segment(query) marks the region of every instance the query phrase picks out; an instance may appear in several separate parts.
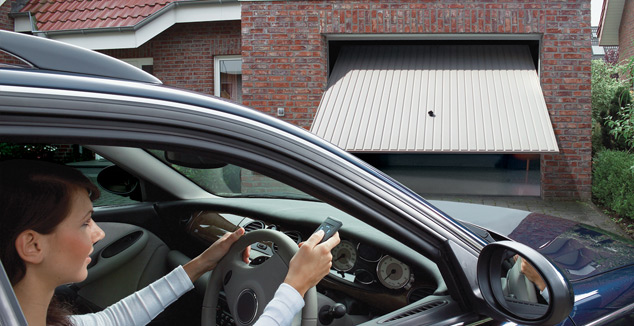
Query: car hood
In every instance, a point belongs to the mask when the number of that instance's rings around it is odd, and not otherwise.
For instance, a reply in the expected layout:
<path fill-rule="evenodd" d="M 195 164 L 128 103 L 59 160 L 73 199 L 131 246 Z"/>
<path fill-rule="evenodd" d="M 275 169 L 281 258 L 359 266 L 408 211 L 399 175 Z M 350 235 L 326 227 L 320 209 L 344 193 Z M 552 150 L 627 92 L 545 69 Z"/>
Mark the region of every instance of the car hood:
<path fill-rule="evenodd" d="M 601 229 L 573 221 L 547 215 L 507 208 L 474 204 L 440 201 L 430 201 L 430 203 L 451 217 L 483 228 L 527 245 L 535 249 L 547 257 L 564 272 L 569 280 L 573 281 L 586 278 L 613 270 L 625 266 L 634 264 L 634 242 Z"/>

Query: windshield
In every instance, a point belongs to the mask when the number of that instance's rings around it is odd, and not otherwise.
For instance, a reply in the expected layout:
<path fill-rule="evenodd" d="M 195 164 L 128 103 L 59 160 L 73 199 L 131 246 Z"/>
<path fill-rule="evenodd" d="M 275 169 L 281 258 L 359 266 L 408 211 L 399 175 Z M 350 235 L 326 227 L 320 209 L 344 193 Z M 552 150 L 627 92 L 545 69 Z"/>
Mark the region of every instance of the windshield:
<path fill-rule="evenodd" d="M 215 195 L 225 197 L 279 198 L 295 199 L 317 201 L 317 199 L 286 184 L 254 171 L 237 166 L 216 161 L 211 164 L 207 162 L 196 164 L 175 163 L 174 160 L 168 160 L 165 150 L 146 150 L 151 154 L 193 182 L 207 191 Z M 204 167 L 191 167 L 196 165 L 208 165 Z"/>

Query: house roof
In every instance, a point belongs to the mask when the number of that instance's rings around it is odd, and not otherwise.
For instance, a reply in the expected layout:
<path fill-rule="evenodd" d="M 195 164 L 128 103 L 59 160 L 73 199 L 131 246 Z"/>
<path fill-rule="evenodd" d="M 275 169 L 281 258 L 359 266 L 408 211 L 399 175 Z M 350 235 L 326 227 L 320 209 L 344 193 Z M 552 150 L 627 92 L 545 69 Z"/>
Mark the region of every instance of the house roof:
<path fill-rule="evenodd" d="M 239 0 L 29 0 L 19 12 L 13 12 L 15 32 L 27 32 L 94 50 L 133 48 L 138 47 L 177 23 L 185 23 L 241 20 L 241 8 Z"/>
<path fill-rule="evenodd" d="M 528 46 L 512 45 L 416 45 L 381 46 L 343 46 L 330 76 L 328 88 L 322 98 L 311 131 L 340 147 L 352 152 L 499 153 L 542 153 L 559 151 L 540 83 Z"/>
<path fill-rule="evenodd" d="M 180 0 L 30 0 L 19 12 L 30 12 L 35 18 L 36 27 L 40 31 L 56 31 L 115 27 L 127 27 L 136 25 L 169 4 Z"/>

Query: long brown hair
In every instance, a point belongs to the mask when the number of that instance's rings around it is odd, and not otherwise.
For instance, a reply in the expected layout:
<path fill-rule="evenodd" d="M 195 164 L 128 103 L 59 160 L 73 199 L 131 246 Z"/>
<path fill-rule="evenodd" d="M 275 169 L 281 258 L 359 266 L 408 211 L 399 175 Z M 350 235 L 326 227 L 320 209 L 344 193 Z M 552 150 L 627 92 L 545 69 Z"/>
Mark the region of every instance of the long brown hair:
<path fill-rule="evenodd" d="M 88 192 L 91 200 L 97 199 L 100 194 L 98 188 L 79 171 L 63 165 L 40 161 L 16 160 L 0 162 L 0 257 L 12 285 L 16 284 L 25 276 L 26 266 L 18 254 L 15 246 L 15 242 L 19 234 L 26 230 L 33 230 L 41 234 L 50 234 L 66 217 L 70 213 L 72 195 L 77 191 L 82 189 Z M 70 325 L 67 315 L 67 311 L 54 299 L 49 306 L 47 317 L 47 325 Z"/>

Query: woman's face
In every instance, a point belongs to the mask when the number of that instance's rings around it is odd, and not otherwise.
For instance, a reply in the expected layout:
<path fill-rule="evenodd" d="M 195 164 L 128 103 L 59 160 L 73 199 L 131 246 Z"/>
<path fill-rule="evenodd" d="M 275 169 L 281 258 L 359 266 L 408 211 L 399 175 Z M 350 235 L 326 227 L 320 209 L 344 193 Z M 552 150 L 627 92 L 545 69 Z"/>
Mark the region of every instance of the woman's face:
<path fill-rule="evenodd" d="M 93 250 L 93 244 L 102 239 L 105 235 L 103 231 L 92 219 L 93 207 L 86 190 L 77 190 L 72 196 L 69 215 L 61 222 L 51 234 L 45 235 L 48 239 L 48 250 L 45 260 L 51 272 L 49 275 L 55 278 L 53 281 L 60 285 L 73 282 L 79 282 L 84 280 L 87 276 L 87 266 L 91 260 L 89 256 Z"/>

